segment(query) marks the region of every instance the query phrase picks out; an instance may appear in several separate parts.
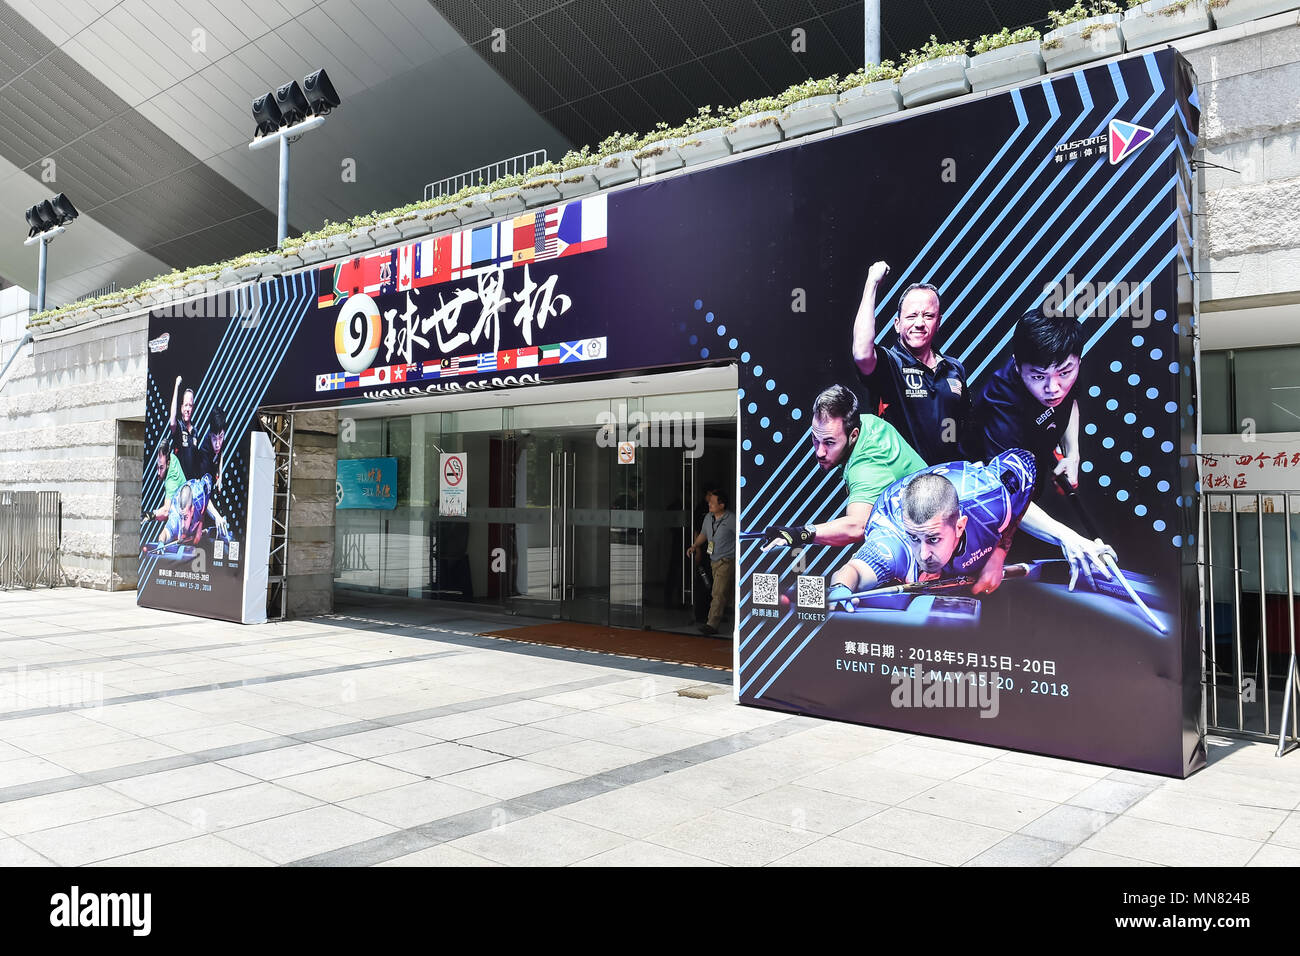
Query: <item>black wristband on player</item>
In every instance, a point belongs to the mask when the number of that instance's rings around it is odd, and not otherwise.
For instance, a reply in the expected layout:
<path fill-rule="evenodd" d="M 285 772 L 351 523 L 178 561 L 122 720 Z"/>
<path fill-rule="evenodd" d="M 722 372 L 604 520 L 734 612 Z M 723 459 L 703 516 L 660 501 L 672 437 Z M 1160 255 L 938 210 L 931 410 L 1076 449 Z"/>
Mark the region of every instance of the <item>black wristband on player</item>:
<path fill-rule="evenodd" d="M 765 530 L 766 539 L 770 542 L 779 541 L 788 546 L 804 545 L 813 541 L 816 534 L 816 529 L 814 525 L 799 527 L 792 527 L 772 526 Z"/>

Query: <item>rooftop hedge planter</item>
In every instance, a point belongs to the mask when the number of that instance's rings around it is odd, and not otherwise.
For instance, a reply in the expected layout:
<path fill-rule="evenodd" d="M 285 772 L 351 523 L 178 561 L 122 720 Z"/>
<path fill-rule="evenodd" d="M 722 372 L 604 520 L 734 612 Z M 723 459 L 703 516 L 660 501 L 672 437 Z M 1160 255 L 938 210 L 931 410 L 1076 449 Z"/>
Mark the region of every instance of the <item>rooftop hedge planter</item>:
<path fill-rule="evenodd" d="M 518 186 L 514 186 L 493 191 L 489 196 L 487 207 L 491 216 L 495 217 L 518 212 L 525 208 L 525 202 Z"/>
<path fill-rule="evenodd" d="M 204 293 L 208 291 L 210 286 L 218 277 L 217 272 L 211 272 L 189 278 L 184 286 L 184 292 L 188 295 L 194 295 Z M 119 302 L 119 306 L 123 303 Z"/>
<path fill-rule="evenodd" d="M 392 217 L 382 220 L 369 229 L 370 238 L 376 246 L 386 244 L 400 239 L 401 233 Z"/>
<path fill-rule="evenodd" d="M 786 138 L 810 134 L 835 127 L 839 120 L 834 108 L 839 96 L 836 92 L 812 96 L 791 104 L 780 116 L 779 121 Z"/>
<path fill-rule="evenodd" d="M 1125 51 L 1125 41 L 1121 26 L 1122 14 L 1108 14 L 1074 22 L 1045 34 L 1041 48 L 1046 68 L 1050 71 L 1065 69 L 1084 63 L 1120 54 Z"/>
<path fill-rule="evenodd" d="M 602 188 L 627 182 L 636 178 L 639 172 L 633 159 L 634 150 L 627 150 L 605 157 L 597 164 L 593 174 L 597 182 Z"/>
<path fill-rule="evenodd" d="M 651 176 L 676 169 L 685 164 L 678 150 L 681 140 L 676 138 L 669 138 L 653 142 L 636 151 L 632 157 L 642 177 Z"/>
<path fill-rule="evenodd" d="M 1122 28 L 1127 49 L 1133 50 L 1209 30 L 1210 26 L 1209 0 L 1148 0 L 1125 11 Z"/>
<path fill-rule="evenodd" d="M 970 85 L 965 72 L 970 61 L 966 54 L 937 57 L 918 64 L 905 71 L 898 82 L 904 106 L 911 107 L 921 105 L 970 92 Z"/>
<path fill-rule="evenodd" d="M 349 255 L 349 249 L 346 239 L 346 234 L 340 233 L 323 238 L 323 249 L 327 258 L 341 257 Z M 268 273 L 274 272 L 272 261 L 275 257 L 269 257 L 266 261 L 266 268 Z"/>
<path fill-rule="evenodd" d="M 469 223 L 483 220 L 491 215 L 488 205 L 488 193 L 480 193 L 471 196 L 466 199 L 455 209 L 454 214 L 461 223 Z"/>
<path fill-rule="evenodd" d="M 462 203 L 444 201 L 420 213 L 418 217 L 430 228 L 436 230 L 452 227 L 460 222 Z"/>
<path fill-rule="evenodd" d="M 525 182 L 519 189 L 526 205 L 530 207 L 545 203 L 556 202 L 561 198 L 559 187 L 560 183 L 560 173 L 555 173 L 535 177 Z"/>
<path fill-rule="evenodd" d="M 558 190 L 563 199 L 569 199 L 593 191 L 599 187 L 594 175 L 596 164 L 590 164 L 579 167 L 575 167 L 560 174 L 560 180 Z"/>
<path fill-rule="evenodd" d="M 1038 39 L 1013 44 L 972 56 L 965 72 L 972 91 L 982 91 L 1010 85 L 1031 79 L 1044 73 L 1045 67 Z"/>
<path fill-rule="evenodd" d="M 299 250 L 299 254 L 305 263 L 320 262 L 327 257 L 326 244 L 327 240 L 317 239 L 304 243 Z M 261 271 L 261 266 L 255 262 L 239 271 L 247 273 L 251 270 L 257 270 L 250 273 L 252 275 L 258 275 Z M 243 277 L 248 278 L 249 274 Z"/>
<path fill-rule="evenodd" d="M 693 165 L 719 159 L 730 154 L 732 150 L 724 127 L 718 126 L 690 134 L 683 139 L 678 151 L 685 165 Z"/>
<path fill-rule="evenodd" d="M 726 135 L 734 152 L 741 152 L 782 140 L 783 132 L 778 119 L 780 111 L 773 110 L 755 113 L 739 119 L 731 126 L 726 128 Z"/>
<path fill-rule="evenodd" d="M 366 226 L 356 227 L 344 234 L 343 238 L 349 252 L 354 253 L 374 248 L 375 242 L 371 235 L 371 226 Z M 279 271 L 283 271 L 282 265 Z"/>
<path fill-rule="evenodd" d="M 884 79 L 851 88 L 840 93 L 834 109 L 842 124 L 847 125 L 895 112 L 902 108 L 902 99 L 896 79 Z"/>
<path fill-rule="evenodd" d="M 426 223 L 418 213 L 410 212 L 395 219 L 394 222 L 400 235 L 404 238 L 420 234 L 429 231 Z M 301 255 L 306 246 L 305 244 L 299 251 Z"/>
<path fill-rule="evenodd" d="M 166 287 L 156 286 L 147 290 L 141 294 L 141 302 L 146 305 L 152 307 L 164 302 L 170 295 L 170 290 Z"/>
<path fill-rule="evenodd" d="M 1211 0 L 1209 5 L 1215 26 L 1221 28 L 1279 13 L 1300 7 L 1300 0 Z"/>
<path fill-rule="evenodd" d="M 269 276 L 276 274 L 280 266 L 281 258 L 278 253 L 268 253 L 255 260 L 261 274 Z M 329 246 L 334 240 L 343 238 L 338 236 L 328 238 L 326 248 L 333 250 L 330 256 L 341 255 L 346 248 L 344 244 L 335 243 Z"/>
<path fill-rule="evenodd" d="M 240 282 L 249 282 L 261 276 L 263 270 L 259 260 L 253 261 L 236 267 L 233 271 Z M 309 243 L 304 246 L 304 250 L 307 245 L 312 245 Z"/>
<path fill-rule="evenodd" d="M 62 320 L 62 324 L 72 324 L 67 319 L 77 316 L 82 316 L 83 320 L 89 317 L 91 311 L 97 316 L 101 318 L 105 318 L 123 312 L 126 302 L 119 300 L 102 304 L 95 307 L 91 310 L 87 310 L 85 314 L 78 312 L 73 312 L 69 316 Z"/>

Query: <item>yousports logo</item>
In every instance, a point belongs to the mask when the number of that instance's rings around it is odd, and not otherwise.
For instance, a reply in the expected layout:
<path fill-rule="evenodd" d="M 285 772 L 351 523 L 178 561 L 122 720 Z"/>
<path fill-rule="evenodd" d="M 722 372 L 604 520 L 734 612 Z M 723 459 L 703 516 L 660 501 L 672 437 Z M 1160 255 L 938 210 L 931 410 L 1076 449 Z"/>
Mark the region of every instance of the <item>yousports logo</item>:
<path fill-rule="evenodd" d="M 1154 130 L 1135 124 L 1118 120 L 1111 120 L 1109 127 L 1109 163 L 1115 165 L 1131 155 L 1148 141 L 1154 134 Z"/>

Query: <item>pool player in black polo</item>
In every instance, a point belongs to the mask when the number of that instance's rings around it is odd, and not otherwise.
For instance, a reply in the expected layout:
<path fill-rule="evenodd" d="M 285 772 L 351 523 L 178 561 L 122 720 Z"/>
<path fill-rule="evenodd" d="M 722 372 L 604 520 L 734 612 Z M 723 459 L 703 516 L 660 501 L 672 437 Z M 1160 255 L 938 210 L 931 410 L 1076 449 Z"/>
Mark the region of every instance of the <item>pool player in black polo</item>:
<path fill-rule="evenodd" d="M 227 424 L 224 412 L 220 406 L 215 406 L 209 415 L 207 434 L 199 446 L 199 474 L 214 476 L 213 485 L 214 490 L 220 491 L 222 473 L 224 469 L 224 454 L 223 449 L 225 441 Z"/>
<path fill-rule="evenodd" d="M 1079 375 L 1084 337 L 1082 325 L 1072 317 L 1050 314 L 1037 307 L 1021 316 L 1012 336 L 1012 356 L 986 380 L 974 402 L 971 420 L 963 441 L 964 458 L 986 461 L 1011 448 L 1027 448 L 1036 458 L 1038 494 L 1053 485 L 1057 475 L 1064 475 L 1072 486 L 1078 485 L 1080 465 L 1079 408 L 1072 394 Z"/>
<path fill-rule="evenodd" d="M 935 351 L 934 341 L 942 320 L 940 296 L 934 286 L 923 283 L 909 284 L 900 298 L 894 325 L 898 341 L 886 350 L 876 346 L 876 302 L 879 286 L 890 270 L 887 264 L 879 261 L 870 266 L 853 329 L 853 357 L 861 379 L 869 391 L 871 409 L 878 412 L 930 466 L 957 459 L 970 408 L 965 369 L 959 361 Z"/>
<path fill-rule="evenodd" d="M 199 477 L 200 454 L 198 437 L 193 417 L 195 396 L 193 388 L 186 388 L 181 392 L 182 377 L 177 375 L 171 401 L 169 423 L 169 435 L 172 452 L 176 457 L 187 480 Z"/>

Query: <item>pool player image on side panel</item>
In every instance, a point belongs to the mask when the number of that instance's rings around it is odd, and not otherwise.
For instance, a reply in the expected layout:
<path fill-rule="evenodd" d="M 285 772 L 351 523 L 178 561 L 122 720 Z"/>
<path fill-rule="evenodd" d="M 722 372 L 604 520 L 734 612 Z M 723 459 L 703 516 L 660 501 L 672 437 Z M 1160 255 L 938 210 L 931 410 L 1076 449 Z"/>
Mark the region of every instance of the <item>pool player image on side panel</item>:
<path fill-rule="evenodd" d="M 201 478 L 192 479 L 181 485 L 171 499 L 171 507 L 165 524 L 156 541 L 157 546 L 176 544 L 196 546 L 202 542 L 204 515 L 209 516 L 214 520 L 216 532 L 225 537 L 229 536 L 228 524 L 210 499 L 212 484 L 211 476 L 205 475 Z"/>
<path fill-rule="evenodd" d="M 819 394 L 813 404 L 811 429 L 813 452 L 818 468 L 825 472 L 841 467 L 848 494 L 844 514 L 830 521 L 802 526 L 772 526 L 759 533 L 764 542 L 762 550 L 811 544 L 846 546 L 861 543 L 876 498 L 891 482 L 924 468 L 926 464 L 889 423 L 874 415 L 860 416 L 857 396 L 843 385 L 832 385 Z M 742 537 L 756 537 L 752 533 Z"/>
<path fill-rule="evenodd" d="M 195 401 L 195 389 L 188 387 L 181 391 L 182 377 L 178 375 L 175 381 L 171 402 L 168 432 L 173 453 L 176 457 L 187 479 L 199 477 L 199 445 L 196 427 L 193 421 L 193 412 Z"/>
<path fill-rule="evenodd" d="M 1084 336 L 1083 326 L 1073 317 L 1049 313 L 1037 307 L 1023 313 L 1012 334 L 1012 356 L 994 372 L 978 391 L 964 445 L 965 457 L 973 461 L 986 461 L 1011 448 L 1024 448 L 1033 453 L 1038 471 L 1037 487 L 1040 494 L 1054 483 L 1056 476 L 1063 476 L 1072 487 L 1077 487 L 1080 473 L 1079 414 L 1078 402 L 1072 396 L 1079 377 Z"/>
<path fill-rule="evenodd" d="M 1002 583 L 1004 565 L 1018 526 L 1040 538 L 1060 545 L 1071 565 L 1071 591 L 1080 573 L 1091 583 L 1095 574 L 1111 578 L 1106 559 L 1115 559 L 1113 550 L 1099 541 L 1090 542 L 1044 513 L 1031 501 L 1035 493 L 1036 468 L 1032 454 L 1023 449 L 1011 449 L 985 463 L 956 462 L 930 467 L 893 484 L 881 494 L 867 528 L 863 545 L 849 562 L 834 575 L 827 599 L 831 605 L 852 612 L 863 592 L 897 583 L 912 584 L 958 577 L 969 579 L 973 595 L 993 593 Z"/>
<path fill-rule="evenodd" d="M 207 434 L 199 445 L 198 460 L 199 474 L 211 476 L 213 480 L 213 489 L 221 491 L 222 474 L 224 467 L 224 448 L 227 424 L 224 410 L 219 405 L 214 407 L 209 415 Z"/>
<path fill-rule="evenodd" d="M 161 521 L 165 521 L 170 511 L 172 499 L 175 493 L 186 480 L 179 461 L 172 452 L 169 440 L 164 437 L 155 453 L 155 468 L 157 477 L 163 484 L 164 497 L 159 507 L 153 510 L 145 509 L 144 518 Z"/>
<path fill-rule="evenodd" d="M 876 314 L 878 289 L 890 270 L 886 262 L 878 261 L 870 267 L 853 327 L 852 354 L 862 382 L 870 394 L 868 409 L 890 423 L 927 464 L 937 464 L 961 458 L 960 445 L 970 412 L 970 398 L 963 363 L 936 350 L 934 342 L 943 320 L 939 290 L 927 283 L 911 283 L 901 294 L 894 324 L 897 340 L 889 349 L 876 346 L 877 327 Z"/>

